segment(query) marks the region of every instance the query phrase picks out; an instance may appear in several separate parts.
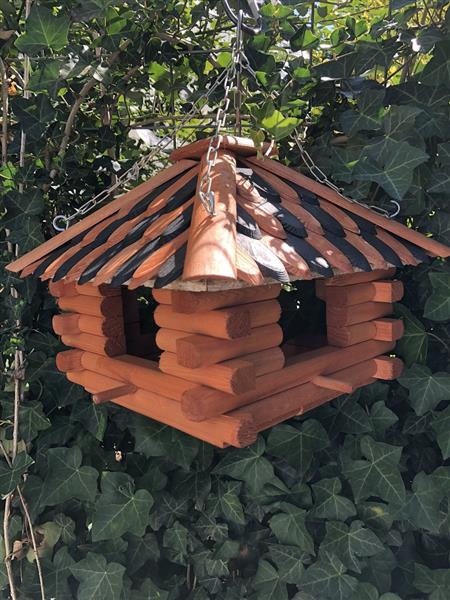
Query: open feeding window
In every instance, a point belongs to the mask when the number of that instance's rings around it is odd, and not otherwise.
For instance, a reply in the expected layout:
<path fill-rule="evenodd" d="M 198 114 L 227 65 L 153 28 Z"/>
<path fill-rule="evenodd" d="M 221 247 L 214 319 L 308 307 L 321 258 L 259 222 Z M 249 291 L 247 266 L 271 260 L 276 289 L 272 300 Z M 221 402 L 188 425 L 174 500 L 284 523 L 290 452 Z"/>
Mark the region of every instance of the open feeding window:
<path fill-rule="evenodd" d="M 130 290 L 126 287 L 122 287 L 122 300 L 123 314 L 126 348 L 126 353 L 130 355 L 153 360 L 158 360 L 160 352 L 156 344 L 155 339 L 158 328 L 154 320 L 154 311 L 157 305 L 152 295 L 151 288 L 142 286 L 134 290 Z"/>
<path fill-rule="evenodd" d="M 298 354 L 322 347 L 327 345 L 326 308 L 326 303 L 317 296 L 315 282 L 307 280 L 294 282 L 287 288 L 281 291 L 279 298 L 282 312 L 279 324 L 283 331 L 283 348 L 286 355 Z"/>

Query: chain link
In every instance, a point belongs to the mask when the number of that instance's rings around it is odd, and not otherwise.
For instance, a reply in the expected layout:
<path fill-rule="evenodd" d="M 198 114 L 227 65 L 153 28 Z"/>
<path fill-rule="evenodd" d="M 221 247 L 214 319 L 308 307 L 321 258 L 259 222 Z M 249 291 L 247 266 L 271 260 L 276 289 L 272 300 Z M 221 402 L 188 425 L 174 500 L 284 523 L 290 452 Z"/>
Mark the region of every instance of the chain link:
<path fill-rule="evenodd" d="M 386 218 L 391 219 L 397 216 L 401 209 L 400 204 L 396 201 L 391 199 L 390 201 L 395 207 L 395 211 L 391 213 L 381 207 L 367 204 L 351 198 L 343 194 L 343 190 L 330 181 L 327 176 L 314 161 L 310 155 L 299 140 L 300 134 L 296 129 L 295 131 L 295 135 L 291 135 L 291 139 L 293 139 L 297 146 L 300 152 L 300 154 L 306 166 L 316 181 L 330 188 L 346 200 L 377 212 Z"/>
<path fill-rule="evenodd" d="M 149 154 L 142 157 L 120 176 L 117 178 L 116 182 L 89 200 L 80 207 L 76 209 L 74 213 L 68 216 L 61 214 L 55 216 L 52 222 L 53 228 L 57 231 L 62 231 L 68 228 L 73 220 L 87 213 L 106 200 L 110 198 L 111 194 L 131 181 L 137 179 L 141 171 L 159 154 L 172 142 L 172 137 L 167 138 L 162 138 Z M 195 101 L 191 109 L 174 129 L 173 134 L 176 135 L 196 114 L 198 106 L 212 95 L 218 87 L 227 82 L 230 68 L 221 73 L 211 87 L 205 92 Z"/>

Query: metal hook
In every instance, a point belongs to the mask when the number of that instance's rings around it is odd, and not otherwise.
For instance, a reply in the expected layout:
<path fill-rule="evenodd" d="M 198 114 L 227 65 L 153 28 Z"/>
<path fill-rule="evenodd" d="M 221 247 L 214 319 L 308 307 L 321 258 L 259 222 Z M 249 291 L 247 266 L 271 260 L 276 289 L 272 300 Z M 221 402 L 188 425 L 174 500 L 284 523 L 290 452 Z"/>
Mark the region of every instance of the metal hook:
<path fill-rule="evenodd" d="M 56 215 L 53 220 L 52 223 L 54 229 L 59 232 L 64 231 L 68 228 L 69 224 L 69 219 L 64 215 Z M 61 227 L 57 222 L 62 221 L 64 225 Z"/>
<path fill-rule="evenodd" d="M 261 32 L 262 26 L 262 21 L 261 16 L 259 12 L 258 0 L 247 0 L 247 3 L 250 9 L 252 17 L 256 22 L 256 26 L 252 27 L 242 22 L 242 27 L 243 31 L 252 35 L 255 35 Z M 225 11 L 230 20 L 236 25 L 238 25 L 238 17 L 233 11 L 228 1 L 229 0 L 221 0 Z"/>
<path fill-rule="evenodd" d="M 395 209 L 393 213 L 390 213 L 385 209 L 381 207 L 374 205 L 370 205 L 369 208 L 385 217 L 389 219 L 392 219 L 399 215 L 401 209 L 400 205 L 397 201 L 390 199 L 390 203 L 394 204 L 396 208 Z"/>

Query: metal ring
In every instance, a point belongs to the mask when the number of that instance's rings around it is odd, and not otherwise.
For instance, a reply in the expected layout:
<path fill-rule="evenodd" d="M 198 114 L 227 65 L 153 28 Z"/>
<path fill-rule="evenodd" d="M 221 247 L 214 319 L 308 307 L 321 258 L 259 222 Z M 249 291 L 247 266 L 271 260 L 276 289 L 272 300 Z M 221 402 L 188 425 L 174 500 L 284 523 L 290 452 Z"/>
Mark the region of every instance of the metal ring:
<path fill-rule="evenodd" d="M 68 228 L 69 224 L 69 218 L 64 215 L 56 215 L 53 220 L 52 223 L 54 229 L 59 232 L 64 231 Z M 58 225 L 58 221 L 62 221 L 64 224 L 63 228 Z"/>
<path fill-rule="evenodd" d="M 389 216 L 390 219 L 395 218 L 400 213 L 401 209 L 400 203 L 394 200 L 390 200 L 390 202 L 396 206 L 396 210 L 391 214 Z"/>
<path fill-rule="evenodd" d="M 243 21 L 241 25 L 244 32 L 255 35 L 261 32 L 262 28 L 262 20 L 259 11 L 257 3 L 255 0 L 247 0 L 252 13 L 253 18 L 256 20 L 257 26 L 253 27 L 246 25 Z M 233 11 L 228 1 L 229 0 L 221 0 L 225 11 L 230 20 L 236 25 L 238 25 L 238 17 Z"/>

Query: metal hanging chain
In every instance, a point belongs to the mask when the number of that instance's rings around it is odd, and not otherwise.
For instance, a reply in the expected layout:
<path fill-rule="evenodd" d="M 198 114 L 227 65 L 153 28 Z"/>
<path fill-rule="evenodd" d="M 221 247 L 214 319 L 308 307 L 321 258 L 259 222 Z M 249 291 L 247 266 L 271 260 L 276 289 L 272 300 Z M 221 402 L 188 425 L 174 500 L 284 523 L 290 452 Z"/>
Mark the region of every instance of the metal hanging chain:
<path fill-rule="evenodd" d="M 162 138 L 149 154 L 142 157 L 118 178 L 113 184 L 90 199 L 69 216 L 61 214 L 55 216 L 52 222 L 53 228 L 57 231 L 63 231 L 68 228 L 72 221 L 84 215 L 109 198 L 112 193 L 125 185 L 129 182 L 138 178 L 141 171 L 159 154 L 172 142 L 172 136 L 166 139 Z M 211 87 L 198 98 L 194 103 L 191 109 L 174 129 L 173 134 L 177 134 L 190 120 L 196 116 L 198 104 L 209 98 L 217 88 L 223 84 L 227 85 L 230 68 L 221 73 Z"/>
<path fill-rule="evenodd" d="M 389 219 L 395 218 L 399 214 L 401 209 L 400 204 L 396 201 L 391 199 L 390 201 L 395 207 L 394 212 L 390 213 L 381 207 L 364 203 L 353 199 L 343 194 L 343 190 L 330 181 L 327 176 L 314 161 L 310 155 L 299 140 L 300 135 L 298 131 L 294 130 L 296 135 L 291 135 L 291 139 L 295 142 L 300 152 L 300 154 L 305 164 L 313 177 L 320 183 L 327 186 L 338 194 L 344 199 L 352 203 L 355 203 L 374 211 Z"/>
<path fill-rule="evenodd" d="M 211 172 L 216 163 L 222 139 L 220 133 L 226 123 L 227 114 L 231 100 L 230 94 L 232 87 L 235 83 L 240 89 L 240 75 L 242 68 L 242 60 L 243 52 L 242 48 L 243 36 L 243 11 L 239 11 L 237 22 L 237 34 L 233 49 L 231 65 L 226 71 L 224 86 L 224 96 L 222 100 L 222 106 L 218 108 L 216 115 L 214 135 L 211 137 L 206 154 L 206 169 L 200 181 L 199 188 L 199 198 L 210 217 L 215 215 L 215 198 L 212 189 L 212 181 Z M 240 116 L 237 112 L 241 109 L 237 103 L 236 108 L 236 123 L 237 127 Z"/>

